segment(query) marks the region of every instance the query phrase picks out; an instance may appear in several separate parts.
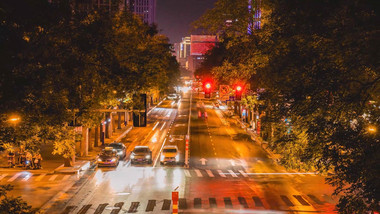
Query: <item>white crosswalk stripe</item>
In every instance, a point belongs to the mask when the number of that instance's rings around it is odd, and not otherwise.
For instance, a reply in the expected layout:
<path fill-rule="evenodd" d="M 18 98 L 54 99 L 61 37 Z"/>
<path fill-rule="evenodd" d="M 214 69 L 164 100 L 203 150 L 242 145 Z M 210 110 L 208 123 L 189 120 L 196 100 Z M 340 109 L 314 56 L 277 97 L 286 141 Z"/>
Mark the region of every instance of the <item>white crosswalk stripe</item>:
<path fill-rule="evenodd" d="M 16 173 L 14 176 L 7 180 L 9 181 L 6 182 L 13 182 L 16 178 L 17 180 L 17 176 L 18 177 L 22 174 L 20 173 Z"/>
<path fill-rule="evenodd" d="M 30 177 L 31 179 L 32 175 L 33 174 L 27 174 L 22 180 L 22 181 L 26 181 L 29 180 Z"/>
<path fill-rule="evenodd" d="M 226 176 L 221 170 L 217 170 L 220 176 L 222 177 L 226 177 Z"/>
<path fill-rule="evenodd" d="M 0 181 L 5 177 L 9 174 L 4 174 L 0 176 Z"/>
<path fill-rule="evenodd" d="M 188 170 L 184 170 L 184 172 L 186 176 L 187 177 L 191 177 L 191 175 L 189 171 Z"/>
<path fill-rule="evenodd" d="M 36 178 L 36 181 L 41 181 L 44 176 L 45 178 L 46 174 L 42 174 L 40 175 Z"/>
<path fill-rule="evenodd" d="M 214 177 L 213 172 L 212 174 L 211 170 L 206 170 L 207 173 L 209 177 Z"/>
<path fill-rule="evenodd" d="M 237 177 L 237 176 L 232 170 L 228 170 L 228 171 L 233 177 Z"/>
<path fill-rule="evenodd" d="M 65 175 L 62 180 L 63 181 L 64 181 L 70 178 L 72 176 L 70 175 Z"/>
<path fill-rule="evenodd" d="M 198 169 L 194 170 L 196 173 L 198 177 L 203 177 L 203 176 L 200 171 L 201 170 L 196 170 Z"/>
<path fill-rule="evenodd" d="M 54 175 L 50 177 L 49 180 L 50 181 L 54 181 L 56 179 L 58 175 Z"/>
<path fill-rule="evenodd" d="M 244 176 L 244 177 L 248 177 L 247 173 L 246 173 L 242 170 L 238 170 L 240 174 Z"/>

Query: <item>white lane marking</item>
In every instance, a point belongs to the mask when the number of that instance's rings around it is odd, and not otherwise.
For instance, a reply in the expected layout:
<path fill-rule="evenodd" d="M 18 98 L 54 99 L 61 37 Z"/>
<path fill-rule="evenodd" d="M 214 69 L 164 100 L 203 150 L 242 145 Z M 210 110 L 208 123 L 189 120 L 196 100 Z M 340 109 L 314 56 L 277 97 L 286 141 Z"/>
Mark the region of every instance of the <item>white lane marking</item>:
<path fill-rule="evenodd" d="M 63 181 L 67 180 L 71 175 L 65 175 L 62 180 Z"/>
<path fill-rule="evenodd" d="M 36 178 L 36 181 L 41 181 L 43 177 L 44 177 L 48 174 L 42 174 Z"/>
<path fill-rule="evenodd" d="M 161 132 L 164 127 L 165 127 L 166 123 L 165 121 L 160 129 Z"/>
<path fill-rule="evenodd" d="M 226 176 L 221 170 L 217 170 L 220 176 L 222 177 L 226 177 Z"/>
<path fill-rule="evenodd" d="M 248 177 L 247 173 L 246 173 L 242 170 L 238 170 L 240 174 L 244 176 L 244 177 Z"/>
<path fill-rule="evenodd" d="M 29 178 L 33 175 L 31 174 L 27 174 L 22 180 L 22 181 L 26 181 L 30 179 Z"/>
<path fill-rule="evenodd" d="M 153 165 L 153 167 L 155 167 L 157 163 L 158 159 L 159 158 L 160 158 L 162 150 L 164 146 L 167 139 L 168 138 L 165 138 L 163 143 L 157 156 Z"/>
<path fill-rule="evenodd" d="M 232 170 L 228 170 L 228 171 L 233 177 L 237 177 L 237 176 Z"/>
<path fill-rule="evenodd" d="M 184 172 L 186 176 L 187 177 L 191 177 L 191 175 L 189 171 L 188 170 L 184 170 Z"/>
<path fill-rule="evenodd" d="M 159 123 L 159 121 L 157 122 L 156 123 L 152 130 L 155 130 L 156 126 L 157 127 Z"/>
<path fill-rule="evenodd" d="M 209 176 L 210 177 L 214 177 L 213 172 L 212 174 L 211 170 L 206 170 L 206 171 Z"/>
<path fill-rule="evenodd" d="M 195 171 L 198 177 L 203 177 L 203 176 L 200 171 L 200 170 L 195 169 L 194 171 Z"/>
<path fill-rule="evenodd" d="M 5 177 L 9 174 L 4 174 L 0 176 L 0 181 Z"/>
<path fill-rule="evenodd" d="M 301 175 L 299 176 L 311 175 L 315 173 L 289 173 L 291 172 L 284 173 L 278 172 L 280 173 L 273 172 L 275 173 L 246 173 L 249 175 Z"/>
<path fill-rule="evenodd" d="M 52 176 L 49 178 L 49 181 L 54 181 L 57 177 L 58 175 L 57 174 Z"/>
<path fill-rule="evenodd" d="M 16 173 L 14 176 L 7 180 L 7 182 L 13 182 L 16 178 L 17 180 L 17 176 L 18 177 L 22 174 L 20 173 Z"/>

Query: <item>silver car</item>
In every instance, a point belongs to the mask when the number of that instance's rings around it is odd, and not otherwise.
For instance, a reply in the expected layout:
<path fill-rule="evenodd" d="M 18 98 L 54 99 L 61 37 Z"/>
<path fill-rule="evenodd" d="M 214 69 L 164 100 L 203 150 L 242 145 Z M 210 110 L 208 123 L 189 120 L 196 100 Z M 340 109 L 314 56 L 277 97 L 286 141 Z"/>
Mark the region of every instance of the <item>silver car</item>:
<path fill-rule="evenodd" d="M 152 159 L 152 152 L 149 148 L 148 146 L 136 146 L 132 152 L 130 156 L 131 162 L 131 164 L 140 163 L 146 163 L 150 164 L 153 162 Z"/>

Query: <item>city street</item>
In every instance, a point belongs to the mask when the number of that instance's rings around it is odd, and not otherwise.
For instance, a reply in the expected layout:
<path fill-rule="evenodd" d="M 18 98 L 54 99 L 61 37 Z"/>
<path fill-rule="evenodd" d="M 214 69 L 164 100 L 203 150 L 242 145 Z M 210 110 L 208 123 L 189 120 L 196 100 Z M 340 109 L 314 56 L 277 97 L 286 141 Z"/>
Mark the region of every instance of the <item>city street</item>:
<path fill-rule="evenodd" d="M 48 213 L 172 213 L 171 193 L 175 188 L 179 193 L 179 207 L 180 213 L 231 213 L 235 212 L 244 213 L 255 213 L 262 211 L 269 213 L 293 213 L 312 212 L 333 213 L 337 198 L 330 197 L 333 189 L 324 183 L 324 178 L 312 172 L 305 172 L 287 171 L 273 161 L 261 147 L 254 143 L 235 120 L 224 115 L 225 107 L 216 108 L 211 104 L 216 100 L 203 100 L 194 95 L 191 105 L 190 168 L 185 168 L 183 164 L 190 102 L 190 93 L 185 93 L 178 104 L 170 100 L 165 100 L 148 114 L 148 127 L 133 128 L 122 141 L 127 147 L 127 157 L 115 168 L 93 168 L 76 175 L 48 174 L 33 174 L 21 172 L 13 174 L 2 174 L 0 180 L 2 184 L 8 183 L 16 185 L 15 192 L 36 207 L 42 207 L 42 211 Z M 153 164 L 130 164 L 129 155 L 136 145 L 148 145 L 152 151 L 153 157 Z M 181 163 L 160 165 L 159 157 L 164 145 L 177 145 L 181 153 Z M 207 118 L 197 116 L 200 111 L 207 111 Z M 38 193 L 39 198 L 36 202 L 33 196 Z"/>

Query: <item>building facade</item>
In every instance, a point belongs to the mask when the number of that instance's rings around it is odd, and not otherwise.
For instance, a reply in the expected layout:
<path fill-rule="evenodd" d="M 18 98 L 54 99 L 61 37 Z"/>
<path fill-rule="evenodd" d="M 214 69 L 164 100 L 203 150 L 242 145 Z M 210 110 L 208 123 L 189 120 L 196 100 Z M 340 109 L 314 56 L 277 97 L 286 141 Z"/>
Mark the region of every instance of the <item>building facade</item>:
<path fill-rule="evenodd" d="M 72 0 L 70 3 L 72 7 L 75 11 L 89 12 L 93 10 L 100 10 L 107 11 L 110 13 L 114 13 L 123 10 L 130 11 L 135 14 L 141 17 L 144 22 L 151 25 L 155 22 L 156 4 L 156 0 Z M 50 4 L 51 3 L 59 2 L 61 0 L 49 0 Z"/>
<path fill-rule="evenodd" d="M 188 58 L 188 69 L 193 72 L 194 72 L 199 68 L 201 64 L 204 60 L 204 55 L 215 46 L 218 41 L 217 36 L 213 35 L 191 35 L 190 38 L 190 55 Z"/>
<path fill-rule="evenodd" d="M 156 4 L 156 0 L 127 0 L 129 1 L 128 4 L 132 12 L 138 15 L 142 18 L 144 22 L 149 24 L 150 25 L 154 24 L 155 22 Z"/>

